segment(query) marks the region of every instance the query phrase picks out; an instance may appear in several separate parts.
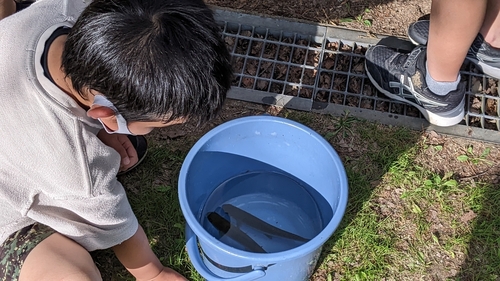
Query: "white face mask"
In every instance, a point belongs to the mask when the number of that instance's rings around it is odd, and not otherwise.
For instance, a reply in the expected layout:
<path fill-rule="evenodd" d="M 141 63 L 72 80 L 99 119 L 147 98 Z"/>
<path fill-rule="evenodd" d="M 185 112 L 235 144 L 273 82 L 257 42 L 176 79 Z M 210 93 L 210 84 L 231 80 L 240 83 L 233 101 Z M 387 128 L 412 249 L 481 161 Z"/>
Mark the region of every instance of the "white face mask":
<path fill-rule="evenodd" d="M 117 121 L 118 127 L 118 129 L 114 131 L 109 130 L 107 126 L 103 123 L 101 119 L 99 117 L 98 119 L 103 126 L 107 133 L 112 134 L 118 133 L 119 134 L 124 134 L 133 135 L 129 130 L 127 124 L 127 122 L 119 112 L 112 102 L 111 102 L 103 96 L 101 95 L 95 95 L 94 98 L 94 102 L 93 104 L 107 107 L 111 109 L 115 112 L 115 116 Z"/>

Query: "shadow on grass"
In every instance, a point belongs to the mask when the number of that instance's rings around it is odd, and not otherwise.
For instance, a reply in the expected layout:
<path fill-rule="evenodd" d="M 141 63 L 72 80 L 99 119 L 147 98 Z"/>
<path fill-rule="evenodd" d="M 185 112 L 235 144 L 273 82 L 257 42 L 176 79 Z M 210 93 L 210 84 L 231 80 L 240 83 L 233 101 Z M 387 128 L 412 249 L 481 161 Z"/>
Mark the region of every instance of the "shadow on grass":
<path fill-rule="evenodd" d="M 352 226 L 353 221 L 357 218 L 360 212 L 368 201 L 372 198 L 374 190 L 393 162 L 397 161 L 401 156 L 413 148 L 419 140 L 420 133 L 403 128 L 384 126 L 352 118 L 347 113 L 338 118 L 322 115 L 311 115 L 296 113 L 288 117 L 309 126 L 324 136 L 336 150 L 344 163 L 349 183 L 349 194 L 348 205 L 343 220 L 331 237 L 323 246 L 322 252 L 319 258 L 315 272 L 311 280 L 329 280 L 328 274 L 335 268 L 330 268 L 328 261 L 337 258 L 341 253 L 336 253 L 333 249 L 341 238 L 350 237 L 363 239 L 356 237 L 359 230 Z M 383 241 L 376 241 L 378 236 L 375 229 L 371 229 L 367 224 L 365 230 L 374 232 L 371 238 L 364 240 L 375 246 L 386 243 Z M 376 223 L 376 219 L 368 217 L 366 222 L 370 221 Z M 368 232 L 362 235 L 369 235 Z"/>
<path fill-rule="evenodd" d="M 477 184 L 472 193 L 471 209 L 477 214 L 472 226 L 471 238 L 468 244 L 465 261 L 462 265 L 460 272 L 455 277 L 456 280 L 500 280 L 500 186 L 496 184 L 487 183 L 483 184 Z"/>

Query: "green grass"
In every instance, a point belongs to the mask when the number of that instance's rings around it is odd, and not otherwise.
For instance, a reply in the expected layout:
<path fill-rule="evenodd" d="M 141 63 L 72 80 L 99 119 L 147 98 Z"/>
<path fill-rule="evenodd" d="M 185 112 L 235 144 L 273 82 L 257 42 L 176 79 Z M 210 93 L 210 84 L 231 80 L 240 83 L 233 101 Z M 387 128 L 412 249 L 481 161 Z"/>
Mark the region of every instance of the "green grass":
<path fill-rule="evenodd" d="M 343 221 L 329 240 L 324 245 L 312 280 L 414 280 L 499 280 L 500 256 L 500 192 L 499 187 L 487 182 L 458 180 L 450 170 L 439 174 L 422 167 L 417 160 L 419 153 L 426 149 L 431 149 L 435 155 L 442 153 L 443 148 L 438 145 L 427 145 L 418 132 L 396 127 L 382 126 L 353 118 L 347 113 L 338 117 L 291 111 L 284 111 L 281 115 L 309 126 L 325 137 L 339 153 L 345 166 L 349 182 L 349 202 Z M 148 236 L 154 250 L 165 264 L 181 272 L 191 280 L 203 280 L 194 270 L 184 249 L 184 222 L 177 196 L 177 177 L 184 158 L 190 148 L 202 134 L 171 140 L 151 140 L 148 158 L 137 170 L 120 178 L 129 193 L 129 200 Z M 104 280 L 133 280 L 109 251 L 97 251 L 94 256 L 103 273 Z M 489 150 L 478 154 L 467 148 L 461 157 L 452 161 L 486 162 Z M 474 218 L 463 220 L 468 214 L 475 214 Z"/>

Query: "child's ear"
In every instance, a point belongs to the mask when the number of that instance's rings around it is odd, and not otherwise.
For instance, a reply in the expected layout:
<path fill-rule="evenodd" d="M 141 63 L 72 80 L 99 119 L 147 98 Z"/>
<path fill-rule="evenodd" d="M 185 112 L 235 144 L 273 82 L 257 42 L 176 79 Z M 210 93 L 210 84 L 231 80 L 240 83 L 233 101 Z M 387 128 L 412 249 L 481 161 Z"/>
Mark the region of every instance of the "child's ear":
<path fill-rule="evenodd" d="M 106 118 L 115 116 L 115 112 L 112 109 L 105 106 L 95 105 L 93 105 L 87 112 L 87 116 L 90 117 L 94 119 L 102 118 Z"/>

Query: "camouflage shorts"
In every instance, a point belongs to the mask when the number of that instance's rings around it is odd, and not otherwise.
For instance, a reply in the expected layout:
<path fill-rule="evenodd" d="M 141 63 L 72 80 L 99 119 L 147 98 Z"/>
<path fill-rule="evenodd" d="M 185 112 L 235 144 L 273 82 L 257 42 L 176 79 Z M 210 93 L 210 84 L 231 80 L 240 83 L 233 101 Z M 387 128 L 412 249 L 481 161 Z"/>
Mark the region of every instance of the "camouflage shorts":
<path fill-rule="evenodd" d="M 35 223 L 35 224 L 25 227 L 9 236 L 5 242 L 0 247 L 0 280 L 5 281 L 11 281 L 18 280 L 21 268 L 26 258 L 32 249 L 36 247 L 39 243 L 56 231 L 47 226 Z"/>

